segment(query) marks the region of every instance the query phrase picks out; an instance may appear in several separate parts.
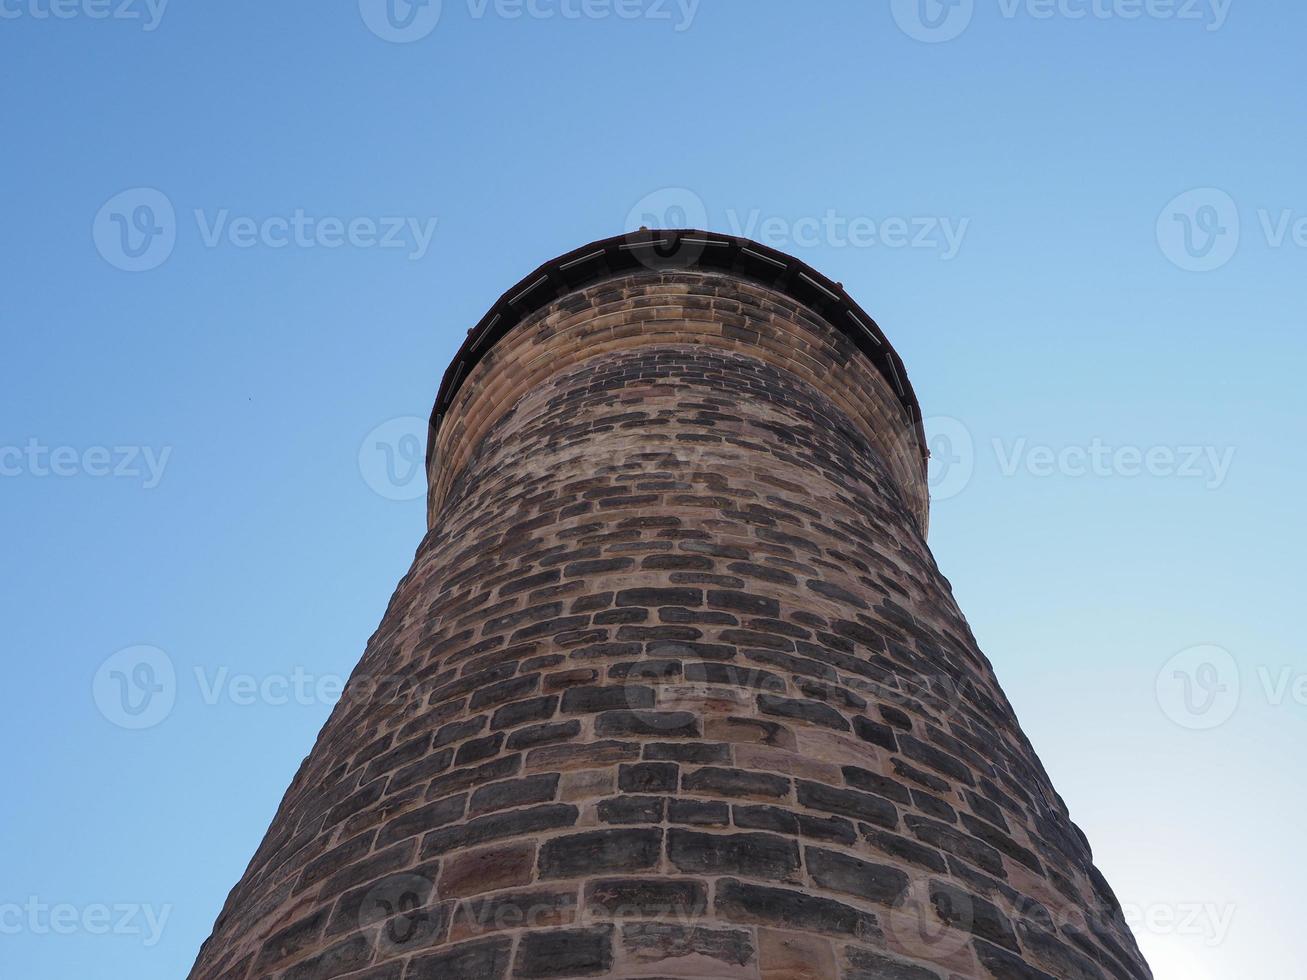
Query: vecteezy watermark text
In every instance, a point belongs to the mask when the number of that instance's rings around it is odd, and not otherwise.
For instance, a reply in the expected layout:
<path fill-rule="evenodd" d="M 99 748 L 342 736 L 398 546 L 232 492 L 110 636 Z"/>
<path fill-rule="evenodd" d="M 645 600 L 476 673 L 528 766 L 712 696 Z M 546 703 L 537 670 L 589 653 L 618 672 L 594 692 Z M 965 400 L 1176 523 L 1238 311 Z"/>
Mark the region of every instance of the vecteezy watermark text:
<path fill-rule="evenodd" d="M 931 251 L 946 261 L 956 257 L 970 228 L 970 218 L 933 215 L 890 215 L 844 214 L 830 207 L 818 214 L 791 217 L 765 213 L 760 209 L 740 210 L 732 208 L 723 209 L 721 222 L 715 221 L 702 197 L 687 187 L 661 188 L 644 196 L 628 212 L 625 222 L 626 232 L 634 232 L 642 228 L 663 229 L 704 229 L 719 227 L 733 235 L 750 239 L 784 250 L 816 247 L 909 249 Z"/>
<path fill-rule="evenodd" d="M 682 33 L 691 27 L 697 15 L 700 0 L 466 0 L 466 12 L 470 19 L 481 20 L 490 17 L 506 20 L 539 20 L 592 21 L 611 20 L 659 22 L 671 24 L 675 32 Z M 360 15 L 370 31 L 383 40 L 394 43 L 413 43 L 429 36 L 439 24 L 443 10 L 442 0 L 359 0 Z"/>
<path fill-rule="evenodd" d="M 1218 490 L 1228 480 L 1236 454 L 1236 447 L 1198 444 L 1147 445 L 1113 444 L 1097 436 L 1087 442 L 1060 446 L 1033 443 L 1025 437 L 1012 439 L 992 438 L 991 447 L 999 474 L 1006 478 L 1018 477 L 1083 479 L 1132 478 L 1158 478 L 1200 481 L 1205 490 Z M 956 417 L 938 416 L 923 420 L 929 454 L 929 484 L 932 501 L 954 498 L 968 487 L 975 474 L 980 453 L 970 429 Z"/>
<path fill-rule="evenodd" d="M 81 18 L 95 20 L 140 21 L 144 32 L 152 32 L 158 28 L 170 0 L 0 0 L 0 20 L 69 20 Z"/>
<path fill-rule="evenodd" d="M 0 478 L 32 477 L 37 478 L 49 477 L 68 478 L 79 476 L 139 480 L 143 489 L 153 489 L 159 485 L 173 450 L 170 445 L 159 448 L 148 446 L 94 446 L 82 449 L 71 446 L 47 446 L 33 436 L 23 445 L 0 446 Z"/>
<path fill-rule="evenodd" d="M 173 909 L 172 905 L 155 906 L 138 903 L 91 903 L 83 905 L 68 903 L 49 903 L 30 895 L 24 902 L 0 902 L 0 935 L 50 935 L 139 936 L 144 947 L 153 947 L 160 941 L 164 928 Z"/>
<path fill-rule="evenodd" d="M 1168 21 L 1202 25 L 1208 32 L 1220 30 L 1227 21 L 1233 0 L 993 0 L 999 15 L 1005 21 L 1024 19 L 1035 21 Z M 978 6 L 977 0 L 891 0 L 891 13 L 901 31 L 915 40 L 930 43 L 948 42 L 962 35 L 972 23 Z"/>
<path fill-rule="evenodd" d="M 1140 447 L 1131 445 L 1111 446 L 1098 437 L 1085 446 L 1075 445 L 1058 448 L 1045 445 L 1031 445 L 1024 437 L 1006 444 L 1002 439 L 994 439 L 992 443 L 1001 474 L 1007 478 L 1023 471 L 1032 477 L 1130 477 L 1147 476 L 1163 478 L 1202 479 L 1206 489 L 1217 489 L 1225 482 L 1235 455 L 1235 448 L 1193 445 Z"/>

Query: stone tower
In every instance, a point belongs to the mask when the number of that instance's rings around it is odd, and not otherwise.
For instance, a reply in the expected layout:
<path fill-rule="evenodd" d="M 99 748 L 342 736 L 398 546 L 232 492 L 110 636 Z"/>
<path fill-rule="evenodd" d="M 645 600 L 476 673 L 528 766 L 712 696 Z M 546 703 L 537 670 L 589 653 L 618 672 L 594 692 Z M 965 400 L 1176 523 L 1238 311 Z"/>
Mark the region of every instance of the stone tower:
<path fill-rule="evenodd" d="M 573 977 L 1092 980 L 1150 977 L 1112 893 L 1016 720 L 925 542 L 928 500 L 920 411 L 901 362 L 876 324 L 834 283 L 796 259 L 753 242 L 705 232 L 665 230 L 601 241 L 543 265 L 506 294 L 468 336 L 440 389 L 428 443 L 429 529 L 341 699 L 286 794 L 266 837 L 226 904 L 190 975 L 198 980 L 494 980 Z"/>

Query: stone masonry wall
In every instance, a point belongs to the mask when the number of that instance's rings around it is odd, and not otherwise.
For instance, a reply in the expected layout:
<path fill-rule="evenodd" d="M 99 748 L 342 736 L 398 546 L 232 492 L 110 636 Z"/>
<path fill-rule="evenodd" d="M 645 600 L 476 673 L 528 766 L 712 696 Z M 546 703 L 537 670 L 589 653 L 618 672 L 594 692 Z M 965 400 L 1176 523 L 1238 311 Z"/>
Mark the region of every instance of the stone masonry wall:
<path fill-rule="evenodd" d="M 840 356 L 837 339 L 812 343 L 810 318 L 789 328 L 803 369 L 789 370 L 780 347 L 760 357 L 755 338 L 783 333 L 785 300 L 718 276 L 647 274 L 565 298 L 502 343 L 503 356 L 480 365 L 460 398 L 466 419 L 440 433 L 429 531 L 345 693 L 283 800 L 267 836 L 228 901 L 190 976 L 199 980 L 493 980 L 578 977 L 948 980 L 952 978 L 1149 978 L 1108 886 L 1018 725 L 925 543 L 910 442 L 895 431 L 878 375 Z M 674 306 L 707 295 L 696 329 L 668 328 L 679 335 L 556 357 L 553 371 L 539 367 L 551 340 L 572 341 L 558 323 L 599 305 L 641 310 L 664 289 Z M 749 316 L 713 305 L 748 293 Z M 862 388 L 831 391 L 833 378 Z"/>

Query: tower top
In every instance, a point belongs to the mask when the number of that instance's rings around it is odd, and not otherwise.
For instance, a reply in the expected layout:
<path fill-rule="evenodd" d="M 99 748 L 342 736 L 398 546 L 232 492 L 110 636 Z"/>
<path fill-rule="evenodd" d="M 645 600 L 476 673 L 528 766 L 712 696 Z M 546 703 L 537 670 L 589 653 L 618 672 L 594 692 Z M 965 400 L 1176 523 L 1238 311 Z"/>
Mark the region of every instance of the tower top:
<path fill-rule="evenodd" d="M 472 368 L 523 319 L 572 292 L 610 278 L 646 271 L 698 271 L 728 275 L 767 286 L 806 306 L 846 337 L 868 358 L 896 395 L 916 432 L 924 480 L 928 455 L 920 407 L 902 361 L 876 322 L 845 291 L 842 283 L 832 281 L 800 259 L 747 238 L 693 229 L 642 230 L 593 242 L 543 264 L 502 295 L 471 331 L 444 375 L 430 419 L 427 449 L 427 468 L 429 473 L 437 435 L 445 414 Z"/>

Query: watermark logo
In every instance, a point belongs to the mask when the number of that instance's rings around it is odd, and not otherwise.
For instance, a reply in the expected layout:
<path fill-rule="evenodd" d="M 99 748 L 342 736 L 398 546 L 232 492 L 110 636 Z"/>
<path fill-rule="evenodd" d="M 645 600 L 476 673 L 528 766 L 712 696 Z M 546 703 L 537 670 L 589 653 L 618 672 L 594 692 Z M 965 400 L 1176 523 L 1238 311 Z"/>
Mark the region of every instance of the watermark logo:
<path fill-rule="evenodd" d="M 96 215 L 93 225 L 94 243 L 101 256 L 114 267 L 130 272 L 143 272 L 157 268 L 169 258 L 175 246 L 177 234 L 177 221 L 172 203 L 166 195 L 154 188 L 139 187 L 120 192 L 105 203 Z"/>
<path fill-rule="evenodd" d="M 953 40 L 962 34 L 970 24 L 974 14 L 975 0 L 891 0 L 891 8 L 894 19 L 904 33 L 915 40 L 927 43 L 939 43 Z"/>
<path fill-rule="evenodd" d="M 384 879 L 368 891 L 359 906 L 359 924 L 364 929 L 379 924 L 377 943 L 378 952 L 390 956 L 396 956 L 425 946 L 431 942 L 433 935 L 442 924 L 440 912 L 433 907 L 436 891 L 434 883 L 421 875 L 406 873 Z"/>
<path fill-rule="evenodd" d="M 1194 272 L 1206 272 L 1221 268 L 1233 258 L 1238 249 L 1241 235 L 1241 224 L 1238 206 L 1229 193 L 1213 188 L 1199 188 L 1177 196 L 1163 209 L 1156 226 L 1157 240 L 1164 255 L 1179 268 Z"/>
<path fill-rule="evenodd" d="M 439 23 L 442 12 L 442 0 L 359 0 L 359 10 L 365 24 L 380 39 L 393 43 L 409 43 L 421 40 L 431 34 Z"/>
<path fill-rule="evenodd" d="M 366 484 L 376 493 L 386 499 L 396 501 L 407 501 L 421 498 L 426 493 L 425 456 L 429 427 L 428 419 L 406 416 L 389 420 L 376 427 L 365 436 L 359 448 L 358 459 L 359 470 Z"/>
<path fill-rule="evenodd" d="M 119 650 L 102 663 L 93 679 L 93 698 L 102 715 L 112 723 L 124 729 L 139 730 L 157 726 L 169 716 L 176 702 L 177 684 L 175 669 L 170 657 L 158 647 L 140 645 Z"/>
<path fill-rule="evenodd" d="M 976 456 L 974 441 L 968 428 L 956 418 L 938 416 L 922 420 L 929 454 L 928 485 L 932 501 L 941 501 L 956 497 L 968 486 L 974 473 Z"/>
<path fill-rule="evenodd" d="M 667 229 L 706 229 L 710 223 L 707 208 L 701 197 L 685 187 L 668 187 L 647 194 L 632 207 L 626 217 L 624 228 L 628 234 L 647 229 L 657 231 Z M 656 235 L 648 242 L 631 242 L 629 251 L 645 266 L 652 268 L 674 262 L 689 266 L 698 260 L 706 247 L 702 240 L 682 238 L 672 239 Z"/>
<path fill-rule="evenodd" d="M 70 20 L 79 18 L 93 20 L 138 21 L 146 34 L 158 29 L 170 0 L 0 0 L 0 20 L 30 19 L 35 20 Z"/>
<path fill-rule="evenodd" d="M 1156 677 L 1156 693 L 1159 706 L 1167 717 L 1182 727 L 1193 730 L 1206 730 L 1218 727 L 1230 719 L 1238 708 L 1241 694 L 1241 682 L 1237 663 L 1229 651 L 1214 645 L 1198 645 L 1180 651 L 1163 666 Z"/>

